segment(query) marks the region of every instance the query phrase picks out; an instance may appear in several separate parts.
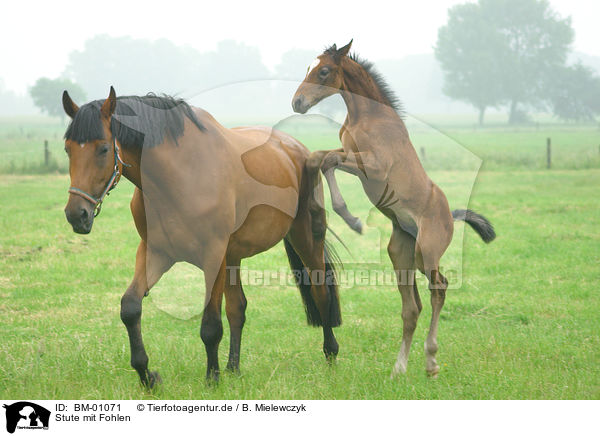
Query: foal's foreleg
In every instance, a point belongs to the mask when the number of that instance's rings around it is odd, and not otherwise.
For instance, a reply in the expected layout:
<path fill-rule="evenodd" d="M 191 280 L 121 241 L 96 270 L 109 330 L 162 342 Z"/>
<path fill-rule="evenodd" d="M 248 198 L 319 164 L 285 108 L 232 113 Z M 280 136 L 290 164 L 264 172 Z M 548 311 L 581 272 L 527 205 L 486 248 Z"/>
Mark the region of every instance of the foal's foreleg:
<path fill-rule="evenodd" d="M 142 338 L 141 329 L 142 299 L 146 293 L 171 266 L 172 262 L 164 257 L 154 253 L 149 253 L 145 242 L 141 241 L 137 249 L 135 272 L 133 280 L 121 299 L 121 318 L 127 329 L 130 343 L 131 355 L 131 365 L 137 372 L 144 387 L 152 388 L 160 379 L 159 373 L 148 371 L 148 357 L 145 350 Z"/>
<path fill-rule="evenodd" d="M 362 233 L 362 223 L 360 219 L 352 215 L 348 209 L 345 201 L 342 196 L 336 180 L 334 170 L 324 173 L 324 176 L 327 181 L 332 201 L 332 206 L 335 212 L 342 217 L 349 226 L 358 233 Z M 309 209 L 313 218 L 313 223 L 315 223 L 319 216 L 320 210 L 324 207 L 322 202 L 319 204 L 315 197 L 319 191 L 317 189 L 319 182 L 319 170 L 326 155 L 330 153 L 329 149 L 322 151 L 317 151 L 312 153 L 307 160 L 308 177 L 311 182 L 312 189 L 311 190 L 312 194 L 309 200 Z M 343 153 L 343 149 L 338 149 L 333 151 Z"/>

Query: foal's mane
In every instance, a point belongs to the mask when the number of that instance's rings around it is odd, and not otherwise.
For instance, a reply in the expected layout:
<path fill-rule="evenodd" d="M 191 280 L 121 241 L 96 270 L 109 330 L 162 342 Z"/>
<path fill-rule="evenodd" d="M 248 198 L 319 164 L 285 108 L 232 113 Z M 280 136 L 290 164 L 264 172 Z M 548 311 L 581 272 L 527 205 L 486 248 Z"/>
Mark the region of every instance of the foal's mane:
<path fill-rule="evenodd" d="M 118 97 L 115 111 L 111 118 L 111 132 L 123 147 L 151 147 L 161 144 L 166 136 L 176 142 L 178 138 L 182 136 L 184 131 L 184 117 L 188 118 L 202 131 L 207 130 L 199 121 L 189 105 L 184 100 L 165 95 L 159 96 L 151 93 L 145 96 L 122 96 Z M 102 126 L 100 109 L 105 100 L 97 100 L 86 104 L 79 108 L 65 133 L 64 138 L 80 143 L 104 139 L 104 131 Z"/>
<path fill-rule="evenodd" d="M 392 108 L 401 116 L 403 112 L 402 104 L 393 90 L 385 80 L 379 71 L 378 72 L 373 63 L 367 60 L 362 58 L 356 53 L 351 53 L 348 58 L 360 65 L 367 74 L 372 79 L 384 100 L 383 103 Z M 325 48 L 325 53 L 334 56 L 337 51 L 335 45 Z"/>

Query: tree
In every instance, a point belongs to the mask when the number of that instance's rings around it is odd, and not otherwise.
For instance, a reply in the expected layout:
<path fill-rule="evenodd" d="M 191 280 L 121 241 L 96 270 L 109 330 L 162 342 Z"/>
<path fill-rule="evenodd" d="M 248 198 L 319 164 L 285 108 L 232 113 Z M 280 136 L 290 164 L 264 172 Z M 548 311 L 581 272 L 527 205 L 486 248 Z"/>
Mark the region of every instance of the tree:
<path fill-rule="evenodd" d="M 594 74 L 592 70 L 579 63 L 569 67 L 564 67 L 556 71 L 554 78 L 552 89 L 550 91 L 550 104 L 555 115 L 563 120 L 582 121 L 589 121 L 594 119 L 596 114 L 600 114 L 600 77 Z"/>
<path fill-rule="evenodd" d="M 565 65 L 567 55 L 574 36 L 570 18 L 562 19 L 551 9 L 547 0 L 479 0 L 478 3 L 455 6 L 449 10 L 449 23 L 439 30 L 436 55 L 444 70 L 446 79 L 445 92 L 451 97 L 466 100 L 481 110 L 485 107 L 508 103 L 509 109 L 509 122 L 516 122 L 522 112 L 521 107 L 541 107 L 547 97 L 545 93 L 554 73 Z"/>
<path fill-rule="evenodd" d="M 435 55 L 444 73 L 444 79 L 443 92 L 451 98 L 464 101 L 473 105 L 479 112 L 479 125 L 483 123 L 485 108 L 498 106 L 502 101 L 501 79 L 500 75 L 501 67 L 496 53 L 501 45 L 501 37 L 494 32 L 489 31 L 491 24 L 482 13 L 480 5 L 476 4 L 463 4 L 450 8 L 448 12 L 449 19 L 447 25 L 439 29 L 437 43 L 435 49 Z"/>
<path fill-rule="evenodd" d="M 82 102 L 85 100 L 85 94 L 81 87 L 72 81 L 63 78 L 51 79 L 43 77 L 37 80 L 35 84 L 30 88 L 29 92 L 35 104 L 41 111 L 46 113 L 51 116 L 58 116 L 63 120 L 65 116 L 61 98 L 63 91 L 67 90 L 71 96 L 75 101 Z"/>
<path fill-rule="evenodd" d="M 128 37 L 113 37 L 106 35 L 98 35 L 85 41 L 83 49 L 69 53 L 69 62 L 63 74 L 74 79 L 78 83 L 94 98 L 103 98 L 111 85 L 115 87 L 118 95 L 131 94 L 143 95 L 150 92 L 189 96 L 197 94 L 201 91 L 233 83 L 269 78 L 269 71 L 262 61 L 258 48 L 228 40 L 219 42 L 216 51 L 202 53 L 191 47 L 179 46 L 168 40 L 164 39 L 153 41 Z"/>

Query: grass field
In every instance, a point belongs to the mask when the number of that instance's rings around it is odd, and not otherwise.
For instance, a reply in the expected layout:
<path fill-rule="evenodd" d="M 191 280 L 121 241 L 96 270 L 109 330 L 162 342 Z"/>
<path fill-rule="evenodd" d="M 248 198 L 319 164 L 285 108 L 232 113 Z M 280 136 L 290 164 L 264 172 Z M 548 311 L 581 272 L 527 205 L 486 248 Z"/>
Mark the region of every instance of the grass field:
<path fill-rule="evenodd" d="M 454 240 L 442 263 L 459 274 L 460 288 L 449 290 L 440 324 L 438 361 L 443 368 L 437 381 L 425 376 L 423 346 L 430 314 L 428 291 L 422 282 L 419 288 L 425 305 L 416 333 L 407 374 L 390 381 L 389 375 L 399 348 L 402 328 L 400 296 L 393 285 L 346 284 L 340 289 L 344 324 L 335 331 L 341 350 L 336 364 L 330 367 L 321 355 L 321 330 L 307 327 L 298 291 L 291 286 L 245 284 L 248 307 L 242 347 L 241 377 L 225 373 L 216 388 L 204 384 L 205 352 L 199 333 L 200 296 L 193 279 L 201 274 L 180 266 L 165 276 L 145 301 L 142 326 L 151 369 L 160 371 L 165 383 L 150 394 L 142 390 L 129 363 L 129 344 L 119 316 L 119 301 L 132 276 L 138 239 L 127 207 L 133 186 L 126 181 L 109 197 L 89 236 L 74 235 L 63 214 L 69 184 L 68 175 L 21 175 L 5 173 L 35 172 L 36 164 L 19 154 L 30 149 L 41 151 L 40 138 L 50 135 L 58 169 L 65 163 L 59 134 L 52 140 L 57 128 L 38 123 L 19 129 L 18 124 L 0 124 L 0 201 L 0 398 L 126 399 L 133 398 L 219 399 L 223 398 L 268 399 L 600 399 L 600 301 L 597 291 L 600 268 L 600 162 L 597 156 L 600 133 L 595 126 L 473 130 L 451 127 L 442 136 L 415 124 L 414 145 L 427 144 L 425 163 L 432 178 L 447 192 L 452 208 L 464 206 L 477 174 L 469 206 L 487 216 L 496 227 L 499 239 L 486 246 L 472 231 L 460 224 Z M 351 254 L 340 252 L 347 263 L 345 272 L 373 267 L 390 228 L 371 209 L 355 179 L 341 176 L 341 185 L 351 210 L 369 224 L 363 237 L 353 236 L 338 218 L 329 213 L 331 226 L 350 246 Z M 283 246 L 278 246 L 243 263 L 254 271 L 287 269 Z M 545 171 L 545 139 L 551 135 L 557 148 L 556 169 Z M 302 138 L 312 147 L 335 146 L 328 132 Z M 225 333 L 220 349 L 220 365 L 226 364 L 229 341 L 225 316 Z M 458 147 L 447 138 L 455 138 L 467 148 Z"/>

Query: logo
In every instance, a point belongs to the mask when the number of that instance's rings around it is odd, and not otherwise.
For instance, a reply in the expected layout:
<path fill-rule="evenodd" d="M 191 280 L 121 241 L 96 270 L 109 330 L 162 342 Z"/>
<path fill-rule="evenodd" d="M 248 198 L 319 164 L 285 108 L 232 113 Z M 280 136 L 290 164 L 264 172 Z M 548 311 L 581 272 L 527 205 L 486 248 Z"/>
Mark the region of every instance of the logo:
<path fill-rule="evenodd" d="M 10 405 L 2 405 L 6 410 L 6 428 L 9 433 L 14 433 L 16 429 L 48 429 L 50 416 L 50 411 L 45 408 L 34 403 L 22 401 L 23 402 L 17 402 Z"/>

